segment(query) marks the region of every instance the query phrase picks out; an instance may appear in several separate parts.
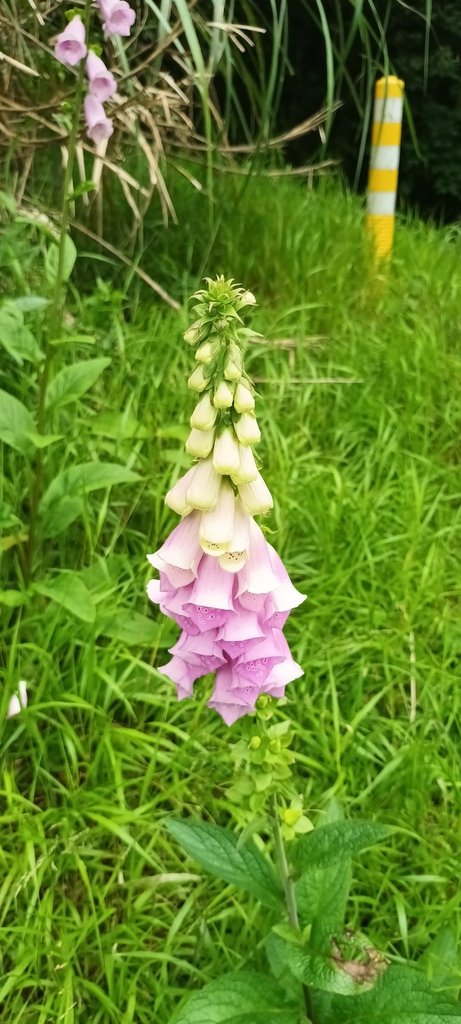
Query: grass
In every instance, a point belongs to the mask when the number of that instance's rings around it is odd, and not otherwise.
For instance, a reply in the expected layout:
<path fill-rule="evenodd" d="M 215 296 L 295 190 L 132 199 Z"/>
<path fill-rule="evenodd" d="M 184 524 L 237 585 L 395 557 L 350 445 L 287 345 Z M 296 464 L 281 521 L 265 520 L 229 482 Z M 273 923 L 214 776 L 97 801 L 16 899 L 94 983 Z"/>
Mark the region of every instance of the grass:
<path fill-rule="evenodd" d="M 331 184 L 307 193 L 293 184 L 253 179 L 236 207 L 234 184 L 226 180 L 218 193 L 220 225 L 212 248 L 207 237 L 206 201 L 176 189 L 181 224 L 144 253 L 143 266 L 183 300 L 205 272 L 231 274 L 256 293 L 260 306 L 253 322 L 268 340 L 251 348 L 248 365 L 258 382 L 263 468 L 277 505 L 268 523 L 296 585 L 307 591 L 310 600 L 291 616 L 285 631 L 306 676 L 294 685 L 283 712 L 295 720 L 297 785 L 313 815 L 320 813 L 327 794 L 337 794 L 349 815 L 372 816 L 398 827 L 391 842 L 360 859 L 348 920 L 390 954 L 418 957 L 442 925 L 459 923 L 460 631 L 460 495 L 461 361 L 457 325 L 461 292 L 458 236 L 418 224 L 399 225 L 394 261 L 389 271 L 375 272 L 364 237 L 361 204 Z M 36 594 L 19 629 L 17 612 L 6 607 L 3 637 L 5 701 L 21 677 L 29 680 L 30 708 L 1 726 L 0 1018 L 9 1024 L 168 1023 L 184 994 L 228 969 L 264 963 L 264 915 L 255 902 L 204 876 L 182 855 L 162 825 L 170 813 L 191 813 L 224 823 L 234 820 L 225 792 L 232 766 L 226 748 L 232 733 L 204 707 L 205 688 L 197 702 L 174 703 L 170 685 L 157 671 L 176 631 L 147 608 L 145 552 L 156 548 L 175 521 L 163 504 L 163 493 L 186 461 L 180 450 L 191 403 L 184 386 L 192 355 L 180 338 L 186 314 L 173 314 L 133 289 L 124 295 L 122 278 L 98 264 L 108 279 L 88 295 L 71 297 L 78 329 L 96 334 L 98 354 L 111 356 L 112 365 L 82 403 L 62 411 L 49 428 L 65 436 L 48 450 L 47 482 L 63 467 L 97 458 L 120 462 L 139 472 L 141 482 L 90 495 L 82 518 L 41 549 L 36 579 L 51 565 L 79 570 L 97 605 L 96 625 L 88 625 Z M 41 253 L 29 245 L 28 227 L 5 236 L 10 290 L 21 292 L 21 274 L 34 290 Z M 17 510 L 27 497 L 28 479 L 23 459 L 5 448 L 3 499 Z M 1 382 L 33 407 L 35 381 L 4 360 Z M 4 587 L 14 587 L 16 547 L 2 555 Z M 81 346 L 78 357 L 97 354 Z"/>

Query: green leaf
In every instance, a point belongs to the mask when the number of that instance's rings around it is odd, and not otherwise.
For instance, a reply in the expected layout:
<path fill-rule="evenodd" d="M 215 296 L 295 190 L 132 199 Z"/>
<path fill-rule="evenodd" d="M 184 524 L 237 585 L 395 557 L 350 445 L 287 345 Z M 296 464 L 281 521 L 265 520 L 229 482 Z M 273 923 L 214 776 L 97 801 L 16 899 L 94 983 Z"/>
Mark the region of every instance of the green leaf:
<path fill-rule="evenodd" d="M 312 869 L 303 873 L 295 887 L 296 898 L 300 920 L 304 926 L 311 924 L 311 945 L 313 949 L 322 952 L 330 948 L 332 937 L 341 934 L 344 926 L 345 913 L 352 880 L 352 867 L 350 859 L 346 859 L 323 869 Z"/>
<path fill-rule="evenodd" d="M 137 438 L 146 438 L 150 436 L 149 430 L 128 412 L 104 412 L 91 419 L 89 424 L 91 431 L 97 435 L 108 437 L 117 440 L 123 440 Z"/>
<path fill-rule="evenodd" d="M 390 835 L 391 831 L 388 826 L 359 820 L 342 820 L 321 825 L 300 838 L 296 845 L 293 858 L 297 867 L 302 869 L 306 868 L 323 867 L 352 856 L 364 849 L 384 840 Z"/>
<path fill-rule="evenodd" d="M 54 537 L 67 528 L 81 513 L 83 506 L 82 497 L 91 491 L 112 486 L 121 483 L 134 483 L 140 479 L 138 474 L 119 464 L 94 462 L 70 467 L 59 474 L 51 483 L 42 497 L 39 509 L 40 528 L 43 537 Z"/>
<path fill-rule="evenodd" d="M 2 208 L 13 214 L 17 211 L 17 203 L 15 198 L 13 194 L 8 193 L 3 190 L 0 190 L 0 208 Z"/>
<path fill-rule="evenodd" d="M 96 358 L 64 367 L 48 385 L 46 401 L 47 408 L 59 409 L 70 403 L 79 399 L 95 383 L 102 373 L 110 364 L 111 360 L 107 358 Z"/>
<path fill-rule="evenodd" d="M 388 968 L 371 991 L 365 992 L 358 996 L 347 997 L 315 995 L 314 1003 L 318 1018 L 324 1024 L 461 1024 L 461 1005 L 452 1001 L 432 986 L 422 972 L 415 967 L 395 965 Z"/>
<path fill-rule="evenodd" d="M 94 623 L 96 611 L 92 595 L 77 572 L 64 571 L 54 579 L 34 584 L 34 591 L 53 600 L 57 604 L 65 608 L 78 618 L 87 623 Z"/>
<path fill-rule="evenodd" d="M 171 819 L 166 822 L 167 828 L 190 857 L 196 860 L 213 875 L 253 893 L 265 905 L 271 907 L 280 906 L 281 890 L 271 863 L 260 853 L 252 840 L 242 845 L 235 834 L 219 826 L 188 819 Z"/>
<path fill-rule="evenodd" d="M 159 626 L 157 621 L 127 608 L 116 613 L 110 613 L 100 621 L 98 619 L 97 632 L 103 635 L 120 641 L 129 646 L 144 647 L 151 647 L 158 639 Z"/>
<path fill-rule="evenodd" d="M 36 362 L 44 358 L 43 354 L 30 330 L 25 326 L 23 313 L 14 300 L 7 300 L 0 307 L 0 344 L 21 366 L 24 360 Z"/>
<path fill-rule="evenodd" d="M 33 446 L 28 435 L 35 433 L 35 424 L 32 415 L 20 401 L 0 388 L 0 440 L 26 455 L 30 454 Z"/>
<path fill-rule="evenodd" d="M 360 942 L 355 941 L 353 952 L 346 952 L 335 943 L 331 945 L 329 951 L 323 955 L 297 943 L 288 943 L 288 965 L 295 977 L 305 985 L 327 992 L 335 992 L 340 995 L 349 995 L 360 994 L 375 986 L 379 977 L 386 968 L 385 959 L 370 946 L 364 938 L 360 937 Z"/>
<path fill-rule="evenodd" d="M 59 261 L 59 245 L 53 242 L 49 245 L 45 259 L 45 270 L 47 281 L 52 286 L 56 285 Z M 74 243 L 70 236 L 67 235 L 65 240 L 62 270 L 62 279 L 64 282 L 68 280 L 72 272 L 77 255 L 77 251 Z"/>
<path fill-rule="evenodd" d="M 28 592 L 9 589 L 7 590 L 0 590 L 0 604 L 13 608 L 19 607 L 27 603 L 29 596 L 30 596 Z"/>
<path fill-rule="evenodd" d="M 36 448 L 43 449 L 60 440 L 64 437 L 64 435 L 50 434 L 40 434 L 35 431 L 26 434 Z"/>
<path fill-rule="evenodd" d="M 457 997 L 461 983 L 460 958 L 457 938 L 455 930 L 449 926 L 445 926 L 439 932 L 419 960 L 419 964 L 423 967 L 428 978 L 433 984 L 442 988 L 454 998 Z"/>
<path fill-rule="evenodd" d="M 301 1017 L 301 1007 L 293 1001 L 288 1001 L 285 993 L 273 979 L 255 972 L 236 972 L 224 976 L 208 984 L 200 991 L 193 994 L 175 1020 L 175 1024 L 299 1024 Z"/>
<path fill-rule="evenodd" d="M 95 337 L 91 335 L 78 334 L 72 333 L 74 334 L 65 335 L 51 340 L 50 342 L 53 346 L 57 346 L 66 344 L 85 345 L 95 345 L 96 341 Z"/>

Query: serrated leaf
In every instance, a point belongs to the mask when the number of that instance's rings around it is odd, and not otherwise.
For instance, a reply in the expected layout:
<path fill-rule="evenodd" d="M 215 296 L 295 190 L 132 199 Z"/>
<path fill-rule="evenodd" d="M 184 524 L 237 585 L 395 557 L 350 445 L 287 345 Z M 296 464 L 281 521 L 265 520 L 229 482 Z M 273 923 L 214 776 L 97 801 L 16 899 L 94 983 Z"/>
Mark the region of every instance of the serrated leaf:
<path fill-rule="evenodd" d="M 45 272 L 48 283 L 52 286 L 56 285 L 59 261 L 59 245 L 53 242 L 48 247 L 45 258 Z M 68 234 L 65 239 L 62 272 L 62 279 L 64 282 L 68 280 L 72 272 L 77 256 L 77 251 L 74 242 Z"/>
<path fill-rule="evenodd" d="M 96 610 L 92 595 L 77 572 L 65 571 L 58 576 L 51 580 L 47 580 L 34 584 L 34 591 L 49 598 L 59 605 L 63 607 L 85 623 L 94 623 Z"/>
<path fill-rule="evenodd" d="M 26 455 L 30 454 L 33 447 L 28 435 L 35 431 L 35 424 L 32 415 L 20 401 L 0 388 L 0 440 Z"/>
<path fill-rule="evenodd" d="M 252 893 L 265 905 L 271 907 L 279 906 L 282 894 L 278 880 L 271 864 L 260 852 L 252 841 L 241 844 L 235 834 L 219 826 L 189 819 L 171 819 L 166 822 L 166 827 L 189 856 L 200 863 L 210 873 Z"/>
<path fill-rule="evenodd" d="M 235 972 L 218 979 L 192 995 L 175 1020 L 175 1024 L 299 1024 L 302 1007 L 293 1000 L 288 1000 L 286 994 L 273 979 L 255 972 Z"/>
<path fill-rule="evenodd" d="M 313 949 L 323 952 L 329 948 L 333 936 L 340 935 L 343 930 L 347 903 L 352 882 L 352 861 L 348 858 L 323 869 L 315 868 L 305 872 L 295 885 L 296 898 L 300 920 L 304 926 L 311 924 L 311 944 Z"/>
<path fill-rule="evenodd" d="M 111 360 L 107 358 L 97 358 L 80 362 L 65 367 L 53 378 L 48 387 L 46 401 L 47 408 L 57 410 L 77 400 L 90 389 L 103 372 L 110 364 Z"/>
<path fill-rule="evenodd" d="M 346 996 L 362 993 L 375 986 L 380 975 L 387 967 L 383 958 L 371 959 L 367 962 L 348 960 L 333 956 L 330 949 L 329 955 L 321 955 L 297 944 L 291 944 L 288 953 L 288 963 L 292 972 L 297 979 L 311 988 Z"/>
<path fill-rule="evenodd" d="M 360 820 L 342 820 L 321 825 L 299 839 L 293 852 L 293 858 L 296 865 L 299 869 L 319 867 L 325 867 L 337 861 L 351 857 L 368 847 L 380 842 L 389 837 L 391 832 L 390 828 L 384 825 Z"/>
<path fill-rule="evenodd" d="M 42 497 L 39 509 L 39 520 L 42 537 L 55 537 L 79 516 L 83 507 L 82 496 L 94 490 L 110 487 L 122 483 L 134 483 L 140 479 L 138 474 L 119 464 L 94 462 L 70 467 L 59 474 L 51 483 Z"/>
<path fill-rule="evenodd" d="M 318 1018 L 324 1024 L 461 1024 L 461 1005 L 452 1001 L 432 986 L 422 972 L 416 968 L 408 966 L 392 965 L 385 972 L 372 990 L 356 996 L 343 997 L 339 996 L 325 996 L 314 993 L 314 1004 Z"/>

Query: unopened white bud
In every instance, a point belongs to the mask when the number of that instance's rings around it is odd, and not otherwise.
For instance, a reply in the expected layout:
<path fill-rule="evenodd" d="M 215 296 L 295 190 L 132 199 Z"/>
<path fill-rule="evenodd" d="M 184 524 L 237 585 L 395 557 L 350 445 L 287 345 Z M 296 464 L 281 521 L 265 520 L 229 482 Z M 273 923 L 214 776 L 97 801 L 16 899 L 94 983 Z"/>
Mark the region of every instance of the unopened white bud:
<path fill-rule="evenodd" d="M 199 392 L 203 391 L 207 387 L 208 379 L 205 373 L 202 365 L 198 365 L 194 370 L 188 380 L 188 386 L 192 389 Z"/>
<path fill-rule="evenodd" d="M 267 513 L 273 506 L 273 502 L 271 494 L 259 471 L 254 481 L 245 484 L 239 485 L 239 492 L 244 507 L 248 514 L 252 516 Z"/>
<path fill-rule="evenodd" d="M 240 462 L 239 451 L 239 446 L 232 428 L 225 428 L 215 441 L 213 453 L 213 465 L 216 471 L 223 475 L 231 475 L 239 469 Z"/>
<path fill-rule="evenodd" d="M 236 381 L 240 381 L 243 371 L 243 363 L 241 351 L 239 347 L 236 343 L 232 342 L 229 346 L 224 367 L 224 376 L 227 380 Z"/>
<path fill-rule="evenodd" d="M 206 459 L 200 461 L 193 467 L 191 480 L 187 490 L 186 499 L 191 508 L 199 510 L 206 511 L 214 509 L 218 500 L 221 482 L 221 478 L 214 469 L 211 456 Z"/>
<path fill-rule="evenodd" d="M 213 399 L 213 405 L 218 409 L 226 409 L 231 407 L 233 403 L 233 398 L 234 394 L 233 389 L 226 381 L 221 381 L 216 390 Z"/>
<path fill-rule="evenodd" d="M 252 445 L 258 443 L 260 440 L 261 436 L 258 424 L 255 416 L 251 413 L 243 413 L 235 423 L 234 428 L 239 442 L 243 445 Z"/>
<path fill-rule="evenodd" d="M 201 331 L 201 321 L 197 321 L 189 327 L 186 331 L 183 336 L 187 344 L 194 345 L 198 343 L 200 339 Z"/>
<path fill-rule="evenodd" d="M 190 426 L 199 430 L 211 430 L 216 422 L 217 412 L 212 404 L 209 393 L 206 393 L 197 404 L 190 419 Z"/>
<path fill-rule="evenodd" d="M 217 558 L 226 551 L 232 540 L 234 528 L 235 497 L 233 489 L 226 481 L 222 481 L 218 499 L 215 509 L 202 514 L 199 531 L 199 541 L 204 552 Z"/>
<path fill-rule="evenodd" d="M 188 487 L 192 479 L 195 467 L 192 467 L 187 473 L 183 475 L 167 493 L 165 497 L 165 504 L 179 515 L 182 516 L 186 515 L 191 511 L 192 507 L 188 502 L 186 496 Z"/>
<path fill-rule="evenodd" d="M 246 304 L 247 305 L 255 305 L 256 303 L 256 299 L 254 295 L 249 291 L 245 291 L 243 295 L 241 297 L 241 302 Z"/>
<path fill-rule="evenodd" d="M 239 445 L 239 465 L 237 471 L 232 473 L 232 479 L 237 485 L 250 482 L 256 479 L 258 472 L 256 461 L 251 447 L 247 446 Z"/>
<path fill-rule="evenodd" d="M 195 458 L 205 458 L 212 452 L 214 441 L 214 430 L 200 430 L 193 427 L 185 443 L 185 449 L 188 454 Z"/>
<path fill-rule="evenodd" d="M 219 341 L 211 342 L 207 341 L 196 350 L 195 357 L 197 361 L 206 364 L 211 363 L 217 352 L 219 345 Z"/>
<path fill-rule="evenodd" d="M 241 413 L 253 411 L 255 407 L 255 401 L 251 390 L 244 383 L 240 382 L 236 385 L 234 396 L 234 406 L 237 412 Z"/>

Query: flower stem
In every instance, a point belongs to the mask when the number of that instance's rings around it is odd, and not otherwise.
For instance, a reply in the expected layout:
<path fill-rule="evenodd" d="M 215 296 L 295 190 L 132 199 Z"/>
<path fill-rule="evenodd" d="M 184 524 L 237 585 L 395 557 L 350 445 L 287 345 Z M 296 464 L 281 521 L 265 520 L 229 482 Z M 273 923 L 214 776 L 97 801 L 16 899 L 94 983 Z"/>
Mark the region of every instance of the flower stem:
<path fill-rule="evenodd" d="M 299 923 L 294 883 L 290 871 L 287 859 L 280 822 L 277 797 L 274 792 L 270 798 L 270 807 L 277 865 L 284 892 L 287 911 L 290 924 L 294 929 L 299 930 Z M 307 985 L 303 985 L 303 992 L 308 1020 L 313 1024 L 316 1024 L 313 1007 L 311 993 Z"/>
<path fill-rule="evenodd" d="M 83 95 L 85 60 L 80 61 L 76 87 L 73 121 L 69 139 L 67 159 L 64 177 L 61 220 L 56 277 L 48 317 L 49 323 L 44 347 L 45 357 L 39 380 L 39 386 L 37 420 L 37 433 L 41 434 L 45 433 L 46 421 L 46 398 L 53 355 L 53 342 L 60 334 L 62 322 L 62 299 L 65 251 L 69 221 L 70 195 Z M 30 582 L 35 550 L 38 511 L 43 485 L 43 450 L 38 448 L 33 468 L 34 472 L 31 494 L 29 522 L 29 533 L 25 556 L 24 577 L 27 586 Z M 91 7 L 87 0 L 87 13 Z"/>

